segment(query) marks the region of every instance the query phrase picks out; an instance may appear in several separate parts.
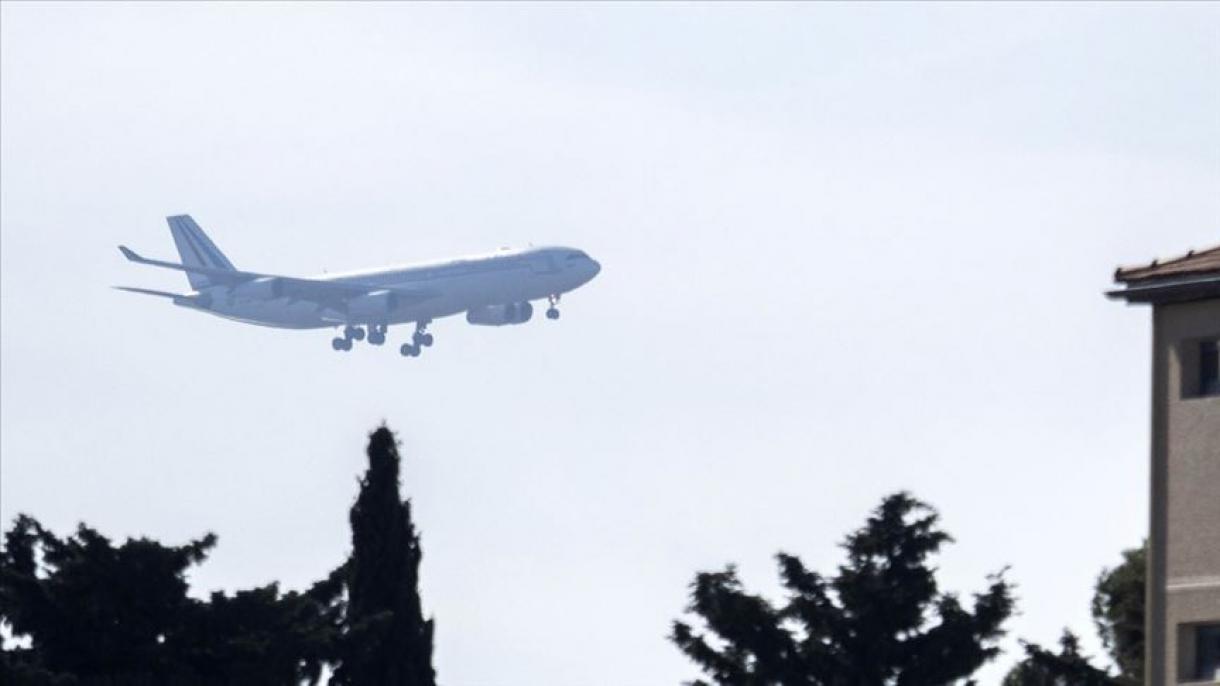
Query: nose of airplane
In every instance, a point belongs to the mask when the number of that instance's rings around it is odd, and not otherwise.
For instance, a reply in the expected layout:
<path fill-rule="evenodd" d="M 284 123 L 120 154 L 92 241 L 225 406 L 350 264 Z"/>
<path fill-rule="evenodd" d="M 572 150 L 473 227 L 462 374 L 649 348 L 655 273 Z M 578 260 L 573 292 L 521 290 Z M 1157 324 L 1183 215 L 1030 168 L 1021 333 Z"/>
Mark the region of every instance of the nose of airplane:
<path fill-rule="evenodd" d="M 601 265 L 597 260 L 590 259 L 591 265 L 591 270 L 590 279 L 594 277 L 600 273 L 601 269 Z"/>

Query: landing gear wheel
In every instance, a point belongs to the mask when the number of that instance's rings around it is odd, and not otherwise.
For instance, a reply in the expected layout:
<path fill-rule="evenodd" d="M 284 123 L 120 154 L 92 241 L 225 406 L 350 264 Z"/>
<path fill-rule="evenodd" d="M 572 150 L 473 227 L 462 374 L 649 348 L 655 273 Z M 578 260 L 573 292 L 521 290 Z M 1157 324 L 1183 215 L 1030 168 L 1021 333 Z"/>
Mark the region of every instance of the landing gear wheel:
<path fill-rule="evenodd" d="M 339 337 L 332 339 L 332 348 L 336 351 L 349 351 L 352 347 L 352 343 L 350 339 Z"/>
<path fill-rule="evenodd" d="M 344 337 L 350 340 L 361 341 L 365 339 L 365 332 L 363 328 L 358 326 L 350 326 L 350 325 L 344 328 Z"/>
<path fill-rule="evenodd" d="M 418 357 L 420 354 L 420 348 L 414 345 L 408 344 L 403 344 L 400 348 L 400 354 L 405 357 Z"/>
<path fill-rule="evenodd" d="M 385 334 L 379 331 L 374 330 L 369 332 L 368 337 L 368 342 L 370 345 L 379 346 L 385 343 Z"/>
<path fill-rule="evenodd" d="M 430 321 L 421 321 L 416 324 L 416 328 L 412 338 L 414 345 L 417 349 L 424 347 L 428 347 L 432 345 L 434 340 L 432 335 L 426 331 Z M 417 351 L 416 355 L 420 354 Z"/>
<path fill-rule="evenodd" d="M 546 316 L 548 319 L 555 320 L 559 319 L 560 315 L 560 311 L 554 307 L 550 307 L 546 312 Z"/>

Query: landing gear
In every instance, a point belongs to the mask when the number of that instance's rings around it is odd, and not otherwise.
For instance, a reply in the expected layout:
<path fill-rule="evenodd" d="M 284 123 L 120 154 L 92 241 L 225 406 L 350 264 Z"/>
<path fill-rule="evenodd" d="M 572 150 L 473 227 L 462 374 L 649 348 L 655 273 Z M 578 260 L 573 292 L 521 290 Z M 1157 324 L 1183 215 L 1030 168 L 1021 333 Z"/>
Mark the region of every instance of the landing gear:
<path fill-rule="evenodd" d="M 558 294 L 554 295 L 548 296 L 549 307 L 546 311 L 546 317 L 551 320 L 557 320 L 561 316 L 557 306 L 561 297 Z"/>
<path fill-rule="evenodd" d="M 423 348 L 433 346 L 434 339 L 433 335 L 427 332 L 427 327 L 431 322 L 428 320 L 417 322 L 415 331 L 412 336 L 412 342 L 402 344 L 399 350 L 401 355 L 405 357 L 417 357 L 421 355 Z"/>
<path fill-rule="evenodd" d="M 413 335 L 413 342 L 416 347 L 429 347 L 433 345 L 434 341 L 433 335 L 427 332 L 427 328 L 431 321 L 421 321 L 416 324 L 416 329 Z"/>
<path fill-rule="evenodd" d="M 388 324 L 369 324 L 366 331 L 364 327 L 353 325 L 346 325 L 343 329 L 342 336 L 332 338 L 332 348 L 336 351 L 350 351 L 355 341 L 359 341 L 367 339 L 370 345 L 380 346 L 386 342 Z M 421 355 L 422 349 L 434 345 L 434 336 L 426 331 L 431 320 L 417 322 L 411 342 L 403 344 L 399 349 L 401 355 L 405 357 L 417 357 Z"/>
<path fill-rule="evenodd" d="M 332 339 L 332 348 L 337 351 L 350 351 L 353 346 L 353 341 L 360 341 L 365 339 L 365 332 L 363 328 L 358 326 L 348 325 L 343 328 L 343 336 Z"/>
<path fill-rule="evenodd" d="M 370 345 L 380 346 L 385 343 L 386 337 L 386 325 L 370 325 L 368 333 L 368 341 Z"/>

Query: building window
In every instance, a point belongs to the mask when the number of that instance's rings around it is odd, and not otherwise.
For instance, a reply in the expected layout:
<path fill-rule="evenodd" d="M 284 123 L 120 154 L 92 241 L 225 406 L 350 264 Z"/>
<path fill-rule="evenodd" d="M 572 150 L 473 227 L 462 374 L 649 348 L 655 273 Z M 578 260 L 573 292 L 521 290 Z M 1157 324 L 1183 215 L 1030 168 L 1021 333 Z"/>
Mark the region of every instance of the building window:
<path fill-rule="evenodd" d="M 1204 340 L 1199 343 L 1199 368 L 1198 387 L 1200 396 L 1211 396 L 1220 395 L 1220 339 L 1215 340 Z"/>
<path fill-rule="evenodd" d="M 1192 678 L 1201 681 L 1220 681 L 1220 623 L 1210 625 L 1200 625 L 1195 628 L 1195 668 Z"/>
<path fill-rule="evenodd" d="M 1208 337 L 1183 340 L 1176 347 L 1176 353 L 1180 374 L 1180 392 L 1183 399 L 1220 396 L 1220 338 L 1209 336 Z"/>

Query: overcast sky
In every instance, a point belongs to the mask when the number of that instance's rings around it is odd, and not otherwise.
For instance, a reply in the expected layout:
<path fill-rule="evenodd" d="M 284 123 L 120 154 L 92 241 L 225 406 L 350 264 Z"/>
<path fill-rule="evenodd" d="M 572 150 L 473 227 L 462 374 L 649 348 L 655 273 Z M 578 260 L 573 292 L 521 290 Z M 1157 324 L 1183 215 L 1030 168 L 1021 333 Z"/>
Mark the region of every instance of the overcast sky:
<path fill-rule="evenodd" d="M 1220 243 L 1220 5 L 761 5 L 53 4 L 5 3 L 0 10 L 0 519 L 26 511 L 61 532 L 82 520 L 115 537 L 149 535 L 173 544 L 215 530 L 220 546 L 191 579 L 197 593 L 269 582 L 300 589 L 343 560 L 366 434 L 383 419 L 400 435 L 423 548 L 422 595 L 437 624 L 435 665 L 445 685 L 675 684 L 697 672 L 665 638 L 695 572 L 737 562 L 750 589 L 776 590 L 775 551 L 784 549 L 827 572 L 842 560 L 838 544 L 887 493 L 906 488 L 936 506 L 956 541 L 938 562 L 946 589 L 981 591 L 986 574 L 1009 564 L 1021 598 L 1003 659 L 980 675 L 993 684 L 1017 657 L 1016 636 L 1051 643 L 1069 625 L 1099 652 L 1088 611 L 1094 577 L 1146 534 L 1150 313 L 1104 299 L 1115 266 Z M 186 291 L 182 275 L 125 263 L 119 242 L 156 257 L 176 256 L 164 216 L 190 212 L 239 268 L 303 275 L 536 243 L 578 246 L 603 263 L 601 276 L 564 300 L 564 318 L 488 331 L 455 319 L 435 323 L 436 345 L 418 360 L 398 357 L 399 328 L 385 347 L 332 352 L 329 331 L 284 331 L 241 325 L 108 288 L 117 284 Z"/>

